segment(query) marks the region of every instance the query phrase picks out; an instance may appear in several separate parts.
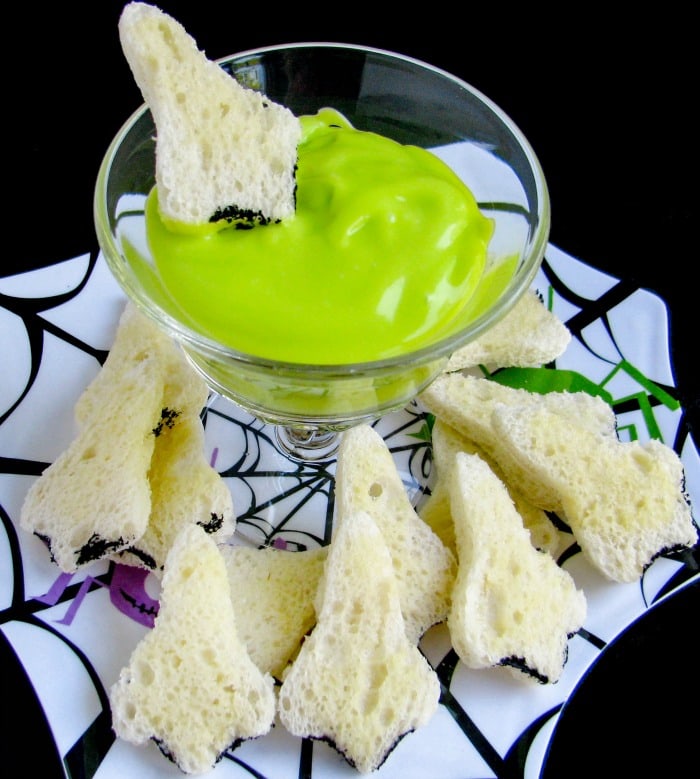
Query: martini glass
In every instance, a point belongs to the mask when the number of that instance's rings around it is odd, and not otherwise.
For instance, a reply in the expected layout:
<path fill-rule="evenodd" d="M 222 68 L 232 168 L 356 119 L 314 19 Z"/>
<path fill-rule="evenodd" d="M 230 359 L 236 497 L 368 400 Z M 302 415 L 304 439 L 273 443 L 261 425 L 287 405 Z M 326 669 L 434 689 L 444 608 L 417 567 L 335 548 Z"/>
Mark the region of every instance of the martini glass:
<path fill-rule="evenodd" d="M 128 297 L 179 343 L 212 390 L 272 426 L 276 442 L 286 456 L 304 461 L 332 457 L 341 432 L 353 425 L 370 422 L 411 402 L 444 368 L 453 351 L 476 338 L 504 316 L 528 288 L 540 266 L 548 240 L 550 215 L 547 187 L 539 162 L 523 133 L 495 103 L 467 83 L 431 65 L 394 52 L 355 45 L 328 43 L 298 43 L 246 51 L 218 60 L 222 68 L 246 86 L 257 89 L 300 116 L 328 107 L 336 108 L 359 130 L 374 131 L 398 141 L 427 148 L 442 158 L 461 176 L 495 226 L 487 260 L 490 271 L 477 295 L 480 304 L 432 344 L 390 358 L 351 364 L 308 364 L 278 361 L 236 350 L 205 335 L 182 316 L 161 279 L 148 247 L 144 215 L 145 199 L 155 182 L 155 128 L 150 112 L 145 104 L 124 123 L 106 152 L 96 183 L 94 207 L 97 238 L 106 262 Z"/>

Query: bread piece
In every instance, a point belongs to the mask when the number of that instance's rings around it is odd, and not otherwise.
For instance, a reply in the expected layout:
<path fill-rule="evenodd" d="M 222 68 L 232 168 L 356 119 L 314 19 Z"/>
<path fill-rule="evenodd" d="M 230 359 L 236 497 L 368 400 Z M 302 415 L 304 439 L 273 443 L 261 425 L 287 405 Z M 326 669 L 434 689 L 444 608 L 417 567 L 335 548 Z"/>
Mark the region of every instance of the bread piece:
<path fill-rule="evenodd" d="M 250 658 L 238 634 L 236 617 L 224 561 L 215 543 L 200 526 L 189 524 L 182 529 L 168 555 L 162 580 L 159 611 L 153 629 L 139 642 L 109 693 L 115 735 L 135 744 L 141 744 L 152 738 L 163 753 L 185 773 L 200 774 L 212 768 L 226 749 L 233 748 L 241 741 L 263 735 L 272 727 L 276 704 L 272 677 L 261 673 Z"/>
<path fill-rule="evenodd" d="M 156 440 L 148 476 L 151 492 L 151 506 L 147 528 L 142 536 L 116 558 L 121 563 L 145 568 L 160 576 L 170 547 L 184 524 L 196 523 L 209 533 L 220 544 L 233 535 L 236 523 L 231 492 L 219 473 L 206 461 L 204 428 L 199 416 L 185 413 L 172 418 L 170 426 L 164 426 Z"/>
<path fill-rule="evenodd" d="M 409 638 L 416 643 L 429 627 L 444 620 L 448 613 L 450 592 L 456 571 L 456 562 L 453 555 L 426 523 L 421 520 L 411 503 L 391 453 L 382 437 L 370 425 L 364 424 L 349 429 L 343 433 L 338 456 L 336 475 L 335 521 L 341 521 L 344 516 L 366 511 L 378 525 L 390 551 L 399 585 L 403 615 Z"/>
<path fill-rule="evenodd" d="M 454 519 L 459 563 L 458 572 L 452 596 L 452 606 L 447 623 L 454 649 L 465 664 L 473 669 L 504 665 L 516 675 L 543 683 L 556 682 L 560 677 L 567 657 L 568 638 L 582 626 L 586 615 L 585 597 L 565 570 L 559 568 L 550 555 L 535 549 L 509 494 L 501 481 L 478 455 L 461 452 L 454 455 L 454 464 L 448 476 L 452 515 Z"/>
<path fill-rule="evenodd" d="M 624 442 L 595 432 L 571 419 L 564 418 L 545 407 L 514 407 L 500 406 L 494 414 L 494 431 L 520 469 L 527 470 L 547 490 L 557 495 L 563 514 L 583 552 L 593 565 L 611 580 L 622 582 L 636 581 L 654 558 L 665 552 L 693 546 L 698 536 L 688 497 L 684 491 L 684 472 L 681 460 L 671 448 L 656 440 Z"/>
<path fill-rule="evenodd" d="M 108 381 L 99 373 L 87 390 L 89 398 L 80 415 L 80 429 L 68 446 L 31 486 L 24 500 L 20 516 L 20 527 L 37 535 L 47 543 L 52 557 L 63 571 L 73 573 L 81 566 L 119 551 L 133 544 L 145 532 L 150 515 L 151 495 L 148 472 L 155 443 L 154 429 L 161 418 L 163 391 L 163 367 L 157 350 L 145 346 L 109 370 Z"/>
<path fill-rule="evenodd" d="M 505 476 L 497 464 L 478 446 L 438 418 L 433 425 L 432 434 L 433 467 L 436 473 L 431 495 L 419 512 L 421 517 L 436 533 L 453 553 L 457 554 L 453 520 L 451 515 L 450 500 L 447 477 L 455 456 L 459 451 L 477 455 L 487 463 L 496 476 L 503 482 L 525 527 L 529 531 L 532 544 L 537 549 L 547 552 L 555 558 L 572 540 L 571 535 L 558 530 L 545 512 L 534 505 L 514 487 L 508 484 Z"/>
<path fill-rule="evenodd" d="M 138 86 L 152 114 L 156 128 L 156 180 L 161 216 L 175 228 L 220 221 L 253 224 L 280 220 L 293 215 L 295 208 L 295 171 L 302 124 L 289 110 L 256 91 L 242 86 L 217 63 L 209 60 L 178 21 L 154 6 L 133 1 L 124 7 L 119 22 L 119 32 L 122 49 Z"/>
<path fill-rule="evenodd" d="M 490 372 L 502 367 L 538 367 L 551 362 L 564 353 L 571 339 L 571 333 L 556 315 L 547 309 L 538 293 L 531 289 L 526 291 L 514 306 L 502 319 L 480 336 L 453 353 L 446 366 L 447 372 L 484 365 Z"/>
<path fill-rule="evenodd" d="M 402 737 L 426 723 L 436 710 L 440 693 L 438 677 L 413 642 L 407 638 L 394 565 L 383 534 L 369 515 L 360 510 L 353 514 L 344 514 L 335 529 L 325 568 L 323 592 L 316 627 L 304 643 L 280 689 L 278 711 L 283 724 L 293 735 L 329 741 L 360 773 L 369 773 L 380 767 Z"/>
<path fill-rule="evenodd" d="M 199 415 L 207 400 L 209 392 L 207 384 L 191 365 L 178 344 L 131 302 L 127 302 L 120 317 L 113 343 L 104 364 L 96 376 L 77 401 L 74 414 L 79 426 L 84 427 L 97 415 L 102 414 L 114 391 L 115 373 L 119 373 L 127 363 L 136 363 L 148 356 L 156 357 L 163 367 L 163 418 L 161 426 L 168 424 L 174 415 Z"/>
<path fill-rule="evenodd" d="M 187 360 L 179 346 L 131 303 L 127 303 L 120 317 L 114 341 L 102 368 L 79 397 L 74 410 L 78 431 L 73 441 L 27 494 L 20 521 L 23 527 L 45 539 L 58 565 L 68 573 L 89 562 L 106 557 L 160 572 L 169 544 L 185 521 L 199 522 L 222 540 L 233 534 L 235 522 L 230 491 L 204 458 L 204 437 L 200 414 L 208 395 L 208 386 Z"/>
<path fill-rule="evenodd" d="M 509 486 L 514 487 L 535 506 L 545 511 L 562 512 L 562 506 L 558 492 L 538 478 L 513 455 L 512 448 L 504 446 L 502 438 L 494 429 L 493 411 L 500 406 L 520 406 L 543 407 L 558 415 L 598 434 L 617 440 L 615 415 L 611 407 L 599 397 L 582 392 L 552 392 L 544 394 L 509 387 L 487 379 L 455 373 L 446 373 L 441 375 L 421 393 L 420 400 L 425 408 L 483 449 L 499 466 L 506 475 Z"/>
<path fill-rule="evenodd" d="M 436 481 L 429 496 L 418 512 L 420 517 L 433 531 L 453 554 L 456 554 L 456 547 L 453 523 L 449 501 L 449 495 L 442 474 L 436 475 Z"/>
<path fill-rule="evenodd" d="M 231 595 L 236 607 L 238 632 L 251 658 L 261 670 L 281 679 L 284 671 L 296 655 L 306 634 L 312 629 L 316 622 L 314 599 L 328 551 L 328 546 L 296 552 L 269 548 L 258 549 L 232 545 L 221 547 L 231 588 Z"/>
<path fill-rule="evenodd" d="M 180 346 L 132 303 L 128 301 L 120 318 L 114 341 L 103 367 L 78 400 L 75 410 L 76 421 L 83 430 L 91 425 L 95 415 L 103 414 L 110 405 L 123 367 L 151 355 L 159 364 L 162 375 L 160 412 L 151 427 L 155 441 L 147 473 L 151 496 L 148 520 L 142 535 L 132 544 L 111 556 L 119 563 L 147 568 L 160 575 L 169 546 L 185 522 L 198 522 L 221 542 L 233 535 L 235 524 L 231 493 L 216 471 L 206 462 L 204 451 L 204 432 L 200 415 L 209 393 L 206 383 L 187 360 Z"/>

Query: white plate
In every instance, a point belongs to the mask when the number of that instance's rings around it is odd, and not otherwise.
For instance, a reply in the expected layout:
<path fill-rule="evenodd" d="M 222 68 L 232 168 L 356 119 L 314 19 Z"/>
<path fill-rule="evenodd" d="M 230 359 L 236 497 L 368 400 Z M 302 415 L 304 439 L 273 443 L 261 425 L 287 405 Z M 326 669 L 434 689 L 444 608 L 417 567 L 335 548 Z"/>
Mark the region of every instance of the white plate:
<path fill-rule="evenodd" d="M 106 692 L 154 619 L 159 584 L 143 572 L 101 561 L 73 576 L 59 573 L 41 541 L 18 528 L 19 509 L 30 484 L 74 436 L 72 407 L 106 355 L 125 299 L 99 256 L 84 255 L 60 264 L 0 280 L 0 515 L 4 532 L 0 537 L 0 629 L 27 672 L 43 708 L 60 755 L 84 777 L 158 779 L 182 775 L 152 744 L 140 748 L 112 738 Z M 606 645 L 661 597 L 697 576 L 679 554 L 660 557 L 636 584 L 608 583 L 577 553 L 564 563 L 588 598 L 588 616 L 583 630 L 569 641 L 569 659 L 558 684 L 526 686 L 501 669 L 471 671 L 456 660 L 442 625 L 430 630 L 420 645 L 444 682 L 441 703 L 431 723 L 401 741 L 375 776 L 383 778 L 482 779 L 501 775 L 507 765 L 525 779 L 538 777 L 562 706 Z M 575 336 L 556 367 L 607 392 L 617 413 L 621 438 L 660 439 L 682 455 L 691 502 L 700 506 L 700 459 L 675 396 L 664 302 L 653 294 L 612 278 L 551 246 L 534 285 Z M 205 421 L 207 453 L 232 489 L 240 533 L 253 542 L 301 548 L 327 542 L 331 531 L 334 461 L 296 467 L 275 454 L 267 427 L 218 398 L 209 407 Z M 222 759 L 211 775 L 218 778 L 255 776 L 270 779 L 339 779 L 358 775 L 330 746 L 294 739 L 278 724 L 266 737 L 245 743 Z M 381 419 L 378 427 L 393 451 L 415 506 L 429 487 L 430 451 L 426 420 L 417 405 Z M 23 732 L 31 733 L 31 723 L 23 723 Z"/>

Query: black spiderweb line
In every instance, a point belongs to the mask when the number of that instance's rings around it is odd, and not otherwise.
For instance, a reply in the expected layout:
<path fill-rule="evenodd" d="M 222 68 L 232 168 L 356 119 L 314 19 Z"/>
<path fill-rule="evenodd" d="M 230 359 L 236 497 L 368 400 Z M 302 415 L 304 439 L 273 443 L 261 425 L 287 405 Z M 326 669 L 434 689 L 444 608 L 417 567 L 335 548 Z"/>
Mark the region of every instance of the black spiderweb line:
<path fill-rule="evenodd" d="M 545 256 L 541 266 L 542 272 L 555 293 L 564 300 L 580 310 L 565 322 L 572 334 L 589 352 L 602 361 L 610 362 L 594 351 L 585 339 L 584 329 L 597 322 L 601 323 L 622 361 L 624 355 L 617 342 L 609 321 L 609 312 L 629 298 L 640 289 L 632 280 L 618 280 L 611 288 L 595 299 L 583 297 L 567 286 L 557 274 Z M 681 416 L 673 445 L 674 450 L 678 453 L 682 451 L 690 433 L 682 406 Z M 624 405 L 616 404 L 615 409 L 616 413 L 622 413 L 633 410 L 639 410 L 639 404 L 629 398 Z M 672 385 L 654 383 L 674 400 L 679 401 L 679 389 Z M 659 406 L 660 401 L 655 395 L 647 393 L 647 400 L 651 407 Z"/>
<path fill-rule="evenodd" d="M 0 293 L 0 306 L 21 319 L 26 330 L 30 351 L 31 365 L 27 382 L 23 390 L 11 405 L 0 417 L 0 425 L 4 422 L 22 402 L 32 387 L 37 377 L 43 356 L 45 335 L 49 334 L 55 336 L 78 349 L 94 357 L 102 365 L 107 355 L 107 350 L 98 350 L 44 318 L 41 314 L 73 299 L 80 294 L 88 282 L 95 268 L 98 255 L 94 252 L 89 255 L 88 265 L 84 276 L 78 284 L 67 292 L 38 298 L 13 296 Z"/>

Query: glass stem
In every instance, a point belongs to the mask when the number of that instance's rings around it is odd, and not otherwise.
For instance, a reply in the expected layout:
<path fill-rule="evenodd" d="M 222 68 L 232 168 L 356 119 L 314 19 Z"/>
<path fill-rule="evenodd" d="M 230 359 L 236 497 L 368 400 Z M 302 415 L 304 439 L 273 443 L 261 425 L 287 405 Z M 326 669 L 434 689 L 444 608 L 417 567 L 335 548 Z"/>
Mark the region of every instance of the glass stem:
<path fill-rule="evenodd" d="M 340 432 L 318 428 L 300 428 L 291 426 L 277 425 L 275 429 L 275 434 L 278 445 L 285 454 L 292 459 L 299 461 L 319 461 L 332 458 L 337 452 L 340 441 Z"/>

